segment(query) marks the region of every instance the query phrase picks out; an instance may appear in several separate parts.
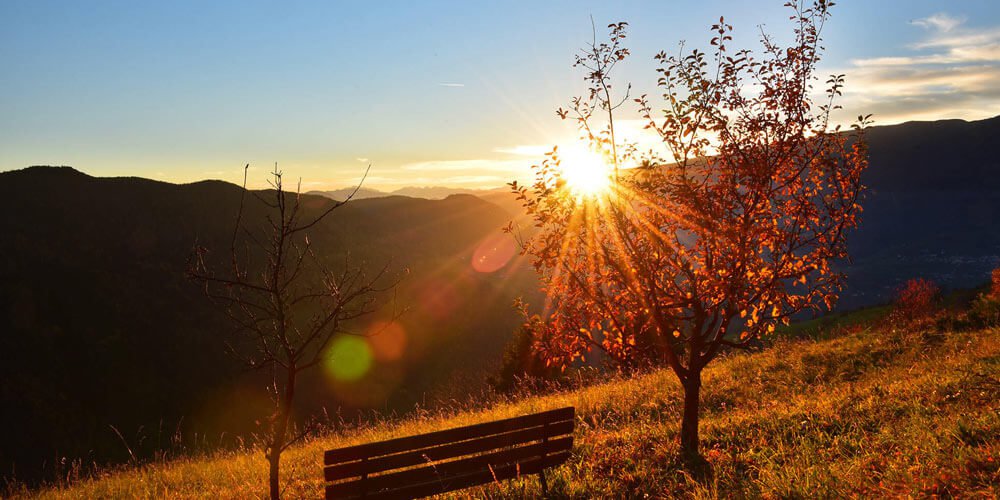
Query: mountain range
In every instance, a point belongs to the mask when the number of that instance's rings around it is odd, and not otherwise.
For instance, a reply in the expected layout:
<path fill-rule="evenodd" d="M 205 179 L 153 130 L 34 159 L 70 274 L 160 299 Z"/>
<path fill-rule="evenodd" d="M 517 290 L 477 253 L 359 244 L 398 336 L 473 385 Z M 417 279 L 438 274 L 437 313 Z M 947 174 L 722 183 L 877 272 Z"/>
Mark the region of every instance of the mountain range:
<path fill-rule="evenodd" d="M 0 424 L 19 431 L 0 435 L 0 467 L 30 479 L 32 471 L 65 457 L 99 461 L 128 459 L 130 453 L 149 453 L 177 430 L 188 438 L 248 435 L 267 413 L 267 374 L 247 371 L 225 352 L 232 327 L 183 274 L 195 243 L 227 255 L 242 188 L 216 180 L 178 185 L 138 178 L 94 178 L 68 167 L 34 167 L 0 174 L 0 195 L 13 208 L 0 215 L 0 266 L 0 350 L 6 358 L 0 367 Z M 349 261 L 372 271 L 388 264 L 390 275 L 401 279 L 393 297 L 382 297 L 385 306 L 404 310 L 398 359 L 378 361 L 362 379 L 345 384 L 316 369 L 300 387 L 302 415 L 322 410 L 354 419 L 356 409 L 374 408 L 387 413 L 469 393 L 481 387 L 519 321 L 511 303 L 522 291 L 535 289 L 526 265 L 476 267 L 476 258 L 496 259 L 494 248 L 504 248 L 499 258 L 514 258 L 513 242 L 500 232 L 510 216 L 498 206 L 469 195 L 454 195 L 440 201 L 393 196 L 353 201 L 339 208 L 309 232 L 315 248 L 330 262 Z M 307 217 L 334 203 L 327 198 L 304 195 Z M 244 218 L 264 221 L 265 207 L 249 202 Z M 116 435 L 126 435 L 127 448 Z"/>
<path fill-rule="evenodd" d="M 183 274 L 194 244 L 227 250 L 242 188 L 217 180 L 178 185 L 138 178 L 96 178 L 67 167 L 32 167 L 0 173 L 0 195 L 9 208 L 0 214 L 0 347 L 5 358 L 0 370 L 0 425 L 11 431 L 0 434 L 0 473 L 29 479 L 52 473 L 61 456 L 99 462 L 128 460 L 130 453 L 151 453 L 175 434 L 225 443 L 253 432 L 268 408 L 263 390 L 268 374 L 247 371 L 224 351 L 231 326 Z M 362 188 L 357 196 L 313 229 L 314 246 L 333 262 L 345 259 L 373 269 L 386 265 L 402 280 L 394 300 L 406 311 L 401 320 L 404 347 L 399 359 L 378 361 L 361 380 L 349 383 L 333 380 L 320 369 L 305 381 L 300 399 L 302 416 L 323 409 L 353 418 L 359 410 L 376 409 L 384 413 L 403 412 L 438 399 L 459 398 L 481 389 L 520 321 L 511 304 L 518 295 L 539 303 L 535 278 L 499 229 L 518 215 L 515 197 L 503 189 L 469 192 L 440 188 L 408 188 L 388 193 Z M 869 188 L 861 227 L 848 237 L 853 261 L 841 264 L 849 278 L 839 308 L 849 309 L 888 301 L 902 280 L 920 275 L 950 287 L 978 286 L 1000 262 L 1000 159 L 992 149 L 1000 131 L 1000 117 L 972 122 L 952 120 L 874 127 L 869 130 L 871 165 L 864 179 Z M 314 214 L 349 194 L 349 189 L 305 194 L 303 204 Z M 247 206 L 247 218 L 264 218 L 263 206 Z M 500 258 L 484 269 L 475 262 Z"/>
<path fill-rule="evenodd" d="M 485 189 L 470 189 L 439 186 L 410 186 L 390 191 L 383 191 L 362 186 L 357 188 L 353 187 L 347 187 L 335 190 L 323 191 L 319 190 L 309 191 L 307 194 L 324 196 L 339 201 L 347 200 L 349 196 L 353 200 L 393 196 L 401 196 L 436 200 L 443 199 L 456 194 L 465 194 L 483 197 L 499 192 L 504 193 L 509 191 L 505 188 Z"/>

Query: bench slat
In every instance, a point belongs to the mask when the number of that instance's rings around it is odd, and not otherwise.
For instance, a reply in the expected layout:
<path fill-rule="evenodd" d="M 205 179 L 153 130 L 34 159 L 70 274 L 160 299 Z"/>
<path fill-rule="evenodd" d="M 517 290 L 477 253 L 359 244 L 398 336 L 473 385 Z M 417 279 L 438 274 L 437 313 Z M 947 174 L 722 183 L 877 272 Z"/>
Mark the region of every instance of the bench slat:
<path fill-rule="evenodd" d="M 573 421 L 575 408 L 568 407 L 534 414 L 423 434 L 364 444 L 326 451 L 324 455 L 324 465 L 331 465 L 373 457 L 435 446 L 461 440 L 466 440 L 560 421 Z"/>
<path fill-rule="evenodd" d="M 428 462 L 448 459 L 516 445 L 572 433 L 574 421 L 563 421 L 545 426 L 539 426 L 513 432 L 488 436 L 481 438 L 398 454 L 373 458 L 363 461 L 346 463 L 325 467 L 324 474 L 326 481 L 333 481 L 400 468 L 423 464 Z"/>
<path fill-rule="evenodd" d="M 549 441 L 444 463 L 439 463 L 424 467 L 330 485 L 326 489 L 327 498 L 341 498 L 360 495 L 363 487 L 368 493 L 367 499 L 374 493 L 384 491 L 392 491 L 414 485 L 430 483 L 438 489 L 449 487 L 454 478 L 467 476 L 485 472 L 488 476 L 485 482 L 493 481 L 488 466 L 492 467 L 494 471 L 505 466 L 515 467 L 518 462 L 522 463 L 522 475 L 531 473 L 524 469 L 524 465 L 540 459 L 543 453 L 553 457 L 567 455 L 572 447 L 573 438 L 570 436 Z M 450 491 L 448 488 L 440 491 Z"/>
<path fill-rule="evenodd" d="M 567 461 L 570 455 L 570 451 L 564 451 L 542 458 L 540 457 L 521 462 L 497 466 L 491 469 L 481 469 L 471 473 L 454 475 L 417 484 L 404 485 L 396 489 L 377 493 L 367 493 L 364 498 L 370 500 L 409 499 L 451 491 L 528 475 L 537 474 L 546 468 L 559 465 Z M 341 496 L 331 493 L 332 486 L 327 486 L 327 498 L 361 498 L 358 494 L 346 496 Z"/>

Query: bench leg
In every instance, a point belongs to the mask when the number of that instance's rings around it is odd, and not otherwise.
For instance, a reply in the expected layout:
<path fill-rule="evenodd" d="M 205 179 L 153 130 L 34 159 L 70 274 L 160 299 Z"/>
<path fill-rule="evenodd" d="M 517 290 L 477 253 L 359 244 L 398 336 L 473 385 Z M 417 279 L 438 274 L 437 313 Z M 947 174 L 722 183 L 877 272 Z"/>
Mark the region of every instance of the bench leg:
<path fill-rule="evenodd" d="M 548 497 L 547 488 L 547 483 L 544 468 L 540 473 L 540 479 L 542 490 L 543 498 L 547 498 Z"/>

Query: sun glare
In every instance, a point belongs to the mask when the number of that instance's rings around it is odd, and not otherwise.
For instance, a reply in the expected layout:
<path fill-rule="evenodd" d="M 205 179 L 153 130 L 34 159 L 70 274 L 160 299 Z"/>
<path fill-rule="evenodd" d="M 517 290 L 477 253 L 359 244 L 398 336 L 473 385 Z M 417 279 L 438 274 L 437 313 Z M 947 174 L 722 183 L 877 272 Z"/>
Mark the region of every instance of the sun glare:
<path fill-rule="evenodd" d="M 561 176 L 566 182 L 571 191 L 578 196 L 585 197 L 598 195 L 608 190 L 611 184 L 612 167 L 606 162 L 602 156 L 582 147 L 571 147 L 562 151 L 560 155 Z"/>

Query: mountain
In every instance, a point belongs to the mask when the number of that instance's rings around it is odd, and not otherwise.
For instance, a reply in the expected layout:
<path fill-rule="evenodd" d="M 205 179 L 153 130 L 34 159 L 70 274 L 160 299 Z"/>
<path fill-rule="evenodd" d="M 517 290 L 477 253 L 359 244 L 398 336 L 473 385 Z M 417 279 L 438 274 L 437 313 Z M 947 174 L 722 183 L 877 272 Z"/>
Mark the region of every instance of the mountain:
<path fill-rule="evenodd" d="M 975 286 L 987 281 L 991 268 L 1000 267 L 1000 158 L 995 149 L 995 138 L 1000 136 L 1000 117 L 976 121 L 950 120 L 907 123 L 869 128 L 870 165 L 863 178 L 869 190 L 863 203 L 862 225 L 847 238 L 853 262 L 845 266 L 849 279 L 849 288 L 843 295 L 840 307 L 849 309 L 890 300 L 897 286 L 910 277 L 926 277 L 953 289 Z"/>
<path fill-rule="evenodd" d="M 897 125 L 872 127 L 868 131 L 868 138 L 871 144 L 870 156 L 871 166 L 865 177 L 866 184 L 875 191 L 909 192 L 918 191 L 958 191 L 997 192 L 1000 188 L 1000 157 L 997 153 L 996 139 L 1000 134 L 1000 116 L 979 121 L 947 120 L 924 122 L 909 122 Z"/>
<path fill-rule="evenodd" d="M 310 191 L 306 194 L 326 197 L 338 201 L 345 201 L 349 196 L 353 200 L 357 200 L 390 196 L 390 194 L 382 191 L 370 188 L 362 187 L 356 189 L 351 187 L 328 191 Z"/>
<path fill-rule="evenodd" d="M 455 194 L 465 194 L 478 196 L 496 190 L 454 188 L 435 186 L 421 186 L 423 187 L 408 186 L 392 191 L 391 195 L 405 196 L 430 199 L 442 199 Z"/>
<path fill-rule="evenodd" d="M 68 167 L 34 167 L 0 174 L 0 197 L 9 209 L 0 212 L 0 347 L 6 358 L 0 370 L 0 425 L 13 431 L 0 434 L 0 470 L 25 478 L 52 473 L 61 456 L 89 461 L 126 461 L 129 457 L 122 438 L 135 453 L 148 455 L 178 431 L 188 440 L 225 435 L 224 445 L 255 430 L 255 420 L 266 414 L 266 373 L 247 372 L 225 353 L 231 325 L 182 274 L 194 243 L 216 250 L 216 258 L 225 258 L 242 188 L 217 180 L 178 185 L 138 178 L 94 178 Z M 498 231 L 512 218 L 528 228 L 516 199 L 503 188 L 469 195 L 427 190 L 409 192 L 449 196 L 436 201 L 365 190 L 315 228 L 311 236 L 327 260 L 340 263 L 345 258 L 373 269 L 389 262 L 393 274 L 403 276 L 396 298 L 398 307 L 408 309 L 401 321 L 404 348 L 400 359 L 381 362 L 358 382 L 337 382 L 319 370 L 306 379 L 301 390 L 302 415 L 325 408 L 351 418 L 358 409 L 373 408 L 385 413 L 402 412 L 441 398 L 458 397 L 480 390 L 484 376 L 492 373 L 519 319 L 509 304 L 521 293 L 538 305 L 534 276 L 517 256 L 505 265 L 477 266 L 486 251 L 512 242 Z M 839 309 L 849 309 L 887 301 L 902 281 L 922 275 L 949 287 L 968 287 L 986 281 L 989 270 L 1000 265 L 1000 168 L 990 140 L 1000 136 L 1000 118 L 978 121 L 919 122 L 872 128 L 869 132 L 871 163 L 864 180 L 870 186 L 861 227 L 848 237 L 853 262 L 841 266 L 849 276 Z M 311 214 L 328 206 L 335 194 L 303 197 Z M 264 220 L 263 206 L 247 206 L 247 220 Z"/>
<path fill-rule="evenodd" d="M 408 186 L 388 192 L 362 187 L 355 192 L 355 188 L 350 187 L 329 191 L 311 191 L 307 193 L 327 197 L 341 202 L 354 193 L 353 200 L 379 197 L 398 196 L 436 200 L 444 199 L 452 195 L 461 194 L 475 195 L 484 198 L 501 191 L 506 192 L 505 188 L 489 189 L 470 189 L 435 186 Z"/>
<path fill-rule="evenodd" d="M 247 435 L 266 414 L 267 373 L 248 372 L 225 352 L 231 326 L 183 274 L 194 243 L 216 250 L 214 259 L 225 261 L 242 188 L 217 180 L 178 185 L 137 178 L 95 178 L 69 168 L 34 167 L 0 174 L 0 195 L 11 208 L 0 214 L 0 349 L 6 356 L 0 370 L 0 425 L 18 431 L 0 434 L 0 469 L 29 479 L 57 457 L 83 458 L 85 462 L 129 459 L 118 431 L 136 454 L 148 454 L 177 430 L 189 440 L 198 436 Z M 399 197 L 355 200 L 336 210 L 309 233 L 317 250 L 330 262 L 350 261 L 375 270 L 388 263 L 391 275 L 402 277 L 393 305 L 403 311 L 400 359 L 380 361 L 360 381 L 339 382 L 317 369 L 304 380 L 299 392 L 303 416 L 325 408 L 351 419 L 354 409 L 375 408 L 385 412 L 401 411 L 440 398 L 458 397 L 476 390 L 499 362 L 503 348 L 520 319 L 510 305 L 522 290 L 533 290 L 531 273 L 516 261 L 477 270 L 475 258 L 501 243 L 514 244 L 499 231 L 510 217 L 500 208 L 470 195 L 454 195 L 440 201 Z M 304 195 L 307 215 L 329 207 L 330 199 Z M 246 207 L 245 220 L 264 220 L 265 208 L 252 200 Z"/>

